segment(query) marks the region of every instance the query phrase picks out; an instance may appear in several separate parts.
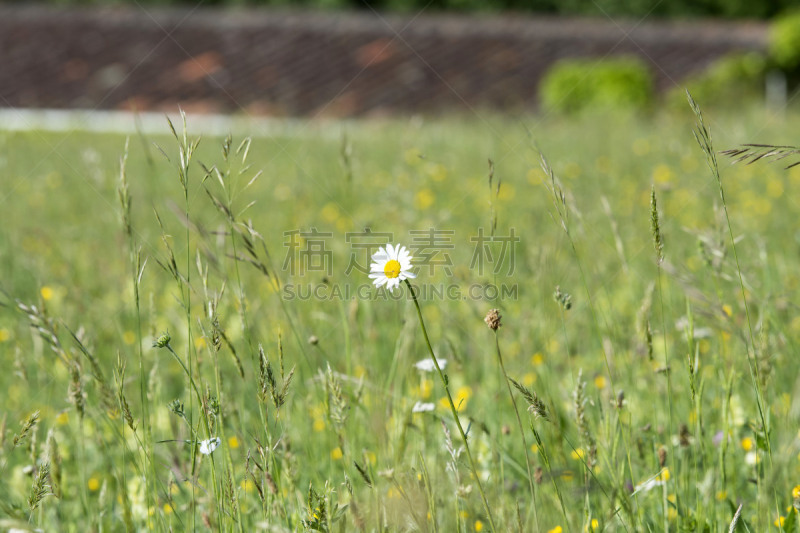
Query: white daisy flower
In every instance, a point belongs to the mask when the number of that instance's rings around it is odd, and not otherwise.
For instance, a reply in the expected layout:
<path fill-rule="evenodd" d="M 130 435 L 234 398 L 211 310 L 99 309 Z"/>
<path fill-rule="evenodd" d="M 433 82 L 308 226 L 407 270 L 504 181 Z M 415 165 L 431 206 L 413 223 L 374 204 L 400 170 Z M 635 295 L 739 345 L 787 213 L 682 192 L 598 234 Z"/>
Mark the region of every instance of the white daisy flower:
<path fill-rule="evenodd" d="M 428 358 L 417 362 L 414 365 L 414 367 L 421 371 L 426 372 L 431 372 L 435 370 L 435 366 L 434 362 L 432 358 Z M 446 359 L 439 359 L 437 358 L 440 368 L 443 369 L 446 367 L 447 361 Z"/>
<path fill-rule="evenodd" d="M 376 253 L 372 255 L 372 260 L 369 277 L 373 279 L 373 283 L 378 287 L 385 286 L 392 291 L 399 286 L 401 281 L 416 277 L 410 270 L 412 257 L 405 246 L 387 244 L 385 248 L 381 247 Z"/>
<path fill-rule="evenodd" d="M 221 440 L 219 437 L 216 437 L 201 441 L 199 444 L 199 452 L 205 455 L 209 455 L 221 444 Z"/>
<path fill-rule="evenodd" d="M 430 412 L 435 410 L 435 404 L 431 403 L 425 403 L 417 401 L 413 407 L 412 410 L 413 413 L 417 413 Z"/>

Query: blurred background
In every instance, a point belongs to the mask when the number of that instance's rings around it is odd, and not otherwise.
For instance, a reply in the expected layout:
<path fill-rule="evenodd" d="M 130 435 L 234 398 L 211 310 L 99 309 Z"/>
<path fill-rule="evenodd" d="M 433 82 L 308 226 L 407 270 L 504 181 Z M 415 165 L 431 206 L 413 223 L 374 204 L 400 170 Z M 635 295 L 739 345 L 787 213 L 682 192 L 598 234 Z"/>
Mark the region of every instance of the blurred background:
<path fill-rule="evenodd" d="M 742 99 L 765 99 L 780 107 L 794 86 L 800 62 L 800 15 L 789 12 L 790 0 L 747 1 L 555 0 L 388 0 L 368 2 L 360 0 L 271 1 L 267 0 L 213 0 L 196 3 L 151 0 L 126 2 L 53 0 L 49 2 L 0 2 L 0 105 L 4 108 L 153 111 L 174 111 L 178 105 L 190 113 L 260 116 L 345 117 L 405 112 L 448 113 L 485 108 L 507 112 L 543 110 L 570 113 L 593 107 L 628 107 L 646 109 L 682 100 L 685 85 L 701 100 L 738 106 Z"/>

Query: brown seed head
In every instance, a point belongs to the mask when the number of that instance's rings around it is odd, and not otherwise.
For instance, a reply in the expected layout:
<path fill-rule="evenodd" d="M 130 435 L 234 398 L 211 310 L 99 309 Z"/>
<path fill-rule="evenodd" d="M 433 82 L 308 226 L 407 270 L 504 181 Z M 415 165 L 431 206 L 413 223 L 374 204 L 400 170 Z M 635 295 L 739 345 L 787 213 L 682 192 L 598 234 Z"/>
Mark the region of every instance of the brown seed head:
<path fill-rule="evenodd" d="M 484 320 L 489 328 L 495 331 L 501 326 L 501 316 L 498 309 L 491 309 L 487 314 Z"/>
<path fill-rule="evenodd" d="M 680 425 L 679 432 L 679 440 L 680 446 L 685 447 L 690 446 L 691 442 L 690 440 L 691 436 L 688 426 L 685 423 Z"/>

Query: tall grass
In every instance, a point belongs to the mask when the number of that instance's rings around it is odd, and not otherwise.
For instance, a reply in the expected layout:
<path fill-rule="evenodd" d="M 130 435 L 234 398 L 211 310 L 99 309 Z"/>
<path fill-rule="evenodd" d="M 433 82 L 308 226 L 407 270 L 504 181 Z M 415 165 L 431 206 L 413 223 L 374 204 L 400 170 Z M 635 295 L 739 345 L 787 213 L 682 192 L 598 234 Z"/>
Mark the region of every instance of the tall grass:
<path fill-rule="evenodd" d="M 793 189 L 800 181 L 800 170 L 767 163 L 729 166 L 716 152 L 749 141 L 754 130 L 791 143 L 798 117 L 774 124 L 756 111 L 701 115 L 696 102 L 682 115 L 580 117 L 541 122 L 536 151 L 524 147 L 525 128 L 507 118 L 491 117 L 492 128 L 459 117 L 350 123 L 346 137 L 311 127 L 306 138 L 196 139 L 189 116 L 154 141 L 167 157 L 161 162 L 120 138 L 77 134 L 62 141 L 63 153 L 49 154 L 46 134 L 0 134 L 0 170 L 9 177 L 1 242 L 0 356 L 8 369 L 0 378 L 6 393 L 0 405 L 0 527 L 54 531 L 220 530 L 225 531 L 795 531 L 800 470 L 794 354 L 799 344 Z M 453 230 L 444 246 L 416 249 L 417 276 L 398 300 L 375 291 L 356 264 L 369 266 L 369 249 L 354 246 L 367 227 L 415 250 L 427 229 Z M 476 239 L 488 216 L 490 238 L 519 235 L 512 260 L 493 239 L 484 271 L 475 268 Z M 769 160 L 762 146 L 738 149 L 731 154 Z M 362 295 L 344 300 L 335 295 L 361 285 Z M 489 206 L 486 197 L 485 158 L 491 157 Z M 440 284 L 455 288 L 438 296 L 422 290 Z M 517 291 L 500 297 L 486 288 L 505 285 Z M 322 239 L 327 255 L 306 257 Z M 435 359 L 435 374 L 416 362 Z M 431 269 L 424 258 L 445 261 Z"/>

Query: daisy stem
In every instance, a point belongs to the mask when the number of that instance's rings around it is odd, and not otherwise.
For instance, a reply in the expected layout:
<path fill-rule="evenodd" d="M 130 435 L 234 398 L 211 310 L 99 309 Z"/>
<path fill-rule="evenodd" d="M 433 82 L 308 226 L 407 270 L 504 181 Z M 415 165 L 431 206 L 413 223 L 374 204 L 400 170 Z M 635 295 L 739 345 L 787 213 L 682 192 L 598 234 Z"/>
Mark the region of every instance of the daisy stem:
<path fill-rule="evenodd" d="M 471 453 L 466 435 L 461 424 L 457 409 L 453 401 L 449 388 L 448 381 L 443 372 L 434 353 L 431 345 L 418 301 L 415 293 L 409 281 L 406 278 L 405 282 L 413 299 L 416 309 L 426 344 L 439 376 L 443 384 L 450 408 L 463 441 L 464 445 L 469 461 L 473 476 L 477 485 L 482 498 L 482 502 L 489 521 L 490 527 L 492 532 L 497 532 L 490 507 L 483 488 Z"/>

